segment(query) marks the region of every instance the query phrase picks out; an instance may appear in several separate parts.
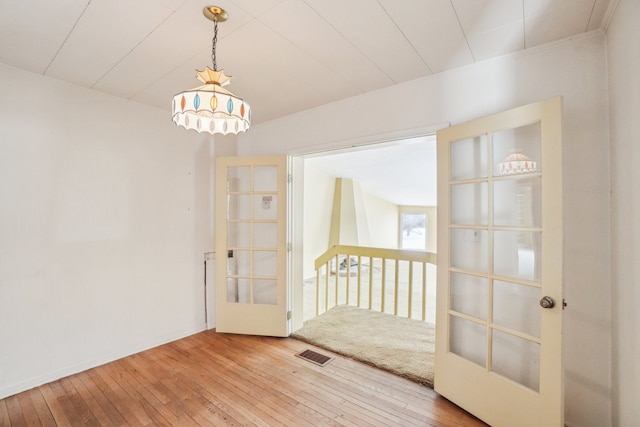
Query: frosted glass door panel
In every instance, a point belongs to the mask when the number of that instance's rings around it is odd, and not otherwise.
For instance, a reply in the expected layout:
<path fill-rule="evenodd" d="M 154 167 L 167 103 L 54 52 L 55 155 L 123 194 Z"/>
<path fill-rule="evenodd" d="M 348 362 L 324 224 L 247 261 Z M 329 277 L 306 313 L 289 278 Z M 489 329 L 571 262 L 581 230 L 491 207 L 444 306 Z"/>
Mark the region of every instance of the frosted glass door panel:
<path fill-rule="evenodd" d="M 268 276 L 275 277 L 277 273 L 277 253 L 274 251 L 254 251 L 254 269 L 253 276 Z"/>
<path fill-rule="evenodd" d="M 472 362 L 484 367 L 486 365 L 487 343 L 487 328 L 477 323 L 457 317 L 450 316 L 450 351 Z"/>
<path fill-rule="evenodd" d="M 227 281 L 227 302 L 232 303 L 249 303 L 251 296 L 251 286 L 249 281 L 245 279 L 241 279 L 229 278 Z"/>
<path fill-rule="evenodd" d="M 268 279 L 254 279 L 254 304 L 266 304 L 273 305 L 277 304 L 277 281 Z"/>
<path fill-rule="evenodd" d="M 273 166 L 258 166 L 254 168 L 254 191 L 259 192 L 275 192 L 277 189 L 277 168 Z"/>
<path fill-rule="evenodd" d="M 234 266 L 235 275 L 243 276 L 247 276 L 251 274 L 251 251 L 246 251 L 234 250 L 233 253 L 233 257 L 229 258 L 229 262 L 233 264 Z"/>
<path fill-rule="evenodd" d="M 277 238 L 278 224 L 274 222 L 275 223 L 254 223 L 254 242 L 253 246 L 257 248 L 275 248 L 277 244 Z"/>
<path fill-rule="evenodd" d="M 251 200 L 251 196 L 247 195 L 237 195 L 233 194 L 228 196 L 228 201 L 227 220 L 247 220 L 251 218 L 252 213 Z"/>
<path fill-rule="evenodd" d="M 494 170 L 496 175 L 508 174 L 533 173 L 542 171 L 541 154 L 541 146 L 540 123 L 537 122 L 532 124 L 516 128 L 498 131 L 493 134 L 493 158 Z M 527 161 L 521 159 L 527 159 L 535 163 L 535 170 L 524 166 L 531 166 L 532 164 L 526 165 L 513 163 L 509 164 L 507 168 L 500 168 L 499 164 L 503 162 L 513 155 L 517 156 L 510 158 L 514 160 Z"/>
<path fill-rule="evenodd" d="M 482 277 L 473 276 L 460 273 L 452 272 L 450 276 L 451 302 L 451 308 L 455 311 L 483 320 L 487 320 L 487 304 L 488 292 L 487 279 Z"/>
<path fill-rule="evenodd" d="M 526 340 L 522 338 L 495 330 L 493 330 L 492 349 L 492 370 L 497 373 L 535 391 L 539 391 L 540 346 L 537 343 Z"/>
<path fill-rule="evenodd" d="M 451 220 L 453 224 L 470 225 L 486 225 L 488 222 L 488 192 L 487 194 L 488 185 L 485 181 L 481 183 L 474 183 L 451 185 Z"/>
<path fill-rule="evenodd" d="M 541 177 L 533 178 L 509 179 L 496 180 L 493 184 L 494 192 L 493 191 L 494 206 L 493 210 L 494 224 L 500 226 L 537 227 L 541 227 Z"/>
<path fill-rule="evenodd" d="M 493 257 L 493 267 L 495 275 L 534 281 L 540 281 L 541 245 L 541 233 L 528 231 L 495 231 L 493 246 L 494 250 Z"/>
<path fill-rule="evenodd" d="M 487 177 L 487 135 L 482 135 L 477 137 L 460 140 L 451 143 L 450 154 L 451 158 L 450 167 L 451 180 L 459 180 Z"/>
<path fill-rule="evenodd" d="M 493 322 L 504 327 L 536 337 L 540 337 L 540 311 L 539 302 L 542 296 L 539 288 L 520 284 L 500 281 L 494 281 L 493 291 L 494 295 L 493 300 Z"/>
<path fill-rule="evenodd" d="M 227 172 L 228 192 L 245 192 L 250 191 L 251 185 L 251 169 L 248 167 L 228 167 Z"/>
<path fill-rule="evenodd" d="M 277 195 L 253 195 L 254 211 L 254 219 L 259 220 L 276 220 L 278 211 L 277 206 L 278 198 L 277 200 Z"/>
<path fill-rule="evenodd" d="M 230 222 L 227 225 L 227 245 L 232 248 L 246 248 L 250 246 L 250 234 L 251 224 L 248 223 Z"/>
<path fill-rule="evenodd" d="M 488 232 L 485 230 L 469 229 L 451 229 L 451 267 L 478 272 L 487 272 L 488 256 Z"/>

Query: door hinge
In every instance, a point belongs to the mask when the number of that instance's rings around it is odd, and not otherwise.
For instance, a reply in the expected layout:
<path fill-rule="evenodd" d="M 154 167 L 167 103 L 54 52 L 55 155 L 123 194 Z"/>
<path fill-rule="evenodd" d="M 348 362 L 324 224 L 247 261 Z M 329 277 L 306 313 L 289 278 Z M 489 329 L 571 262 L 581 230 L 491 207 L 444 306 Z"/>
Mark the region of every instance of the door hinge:
<path fill-rule="evenodd" d="M 292 316 L 292 312 L 289 310 L 286 315 L 287 320 L 290 320 Z"/>
<path fill-rule="evenodd" d="M 562 302 L 562 306 L 563 310 L 567 307 L 567 304 L 564 298 L 563 298 Z"/>
<path fill-rule="evenodd" d="M 292 250 L 292 245 L 291 243 L 287 243 L 287 244 L 286 248 L 287 252 L 291 252 Z"/>
<path fill-rule="evenodd" d="M 293 178 L 292 174 L 288 174 L 287 177 L 287 181 L 288 183 L 292 183 L 293 179 Z"/>

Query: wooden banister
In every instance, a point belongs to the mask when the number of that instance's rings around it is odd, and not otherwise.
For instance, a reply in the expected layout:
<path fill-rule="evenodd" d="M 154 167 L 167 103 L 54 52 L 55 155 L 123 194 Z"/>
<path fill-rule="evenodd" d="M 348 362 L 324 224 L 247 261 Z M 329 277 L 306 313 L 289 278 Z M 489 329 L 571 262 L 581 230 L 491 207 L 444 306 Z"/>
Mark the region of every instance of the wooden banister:
<path fill-rule="evenodd" d="M 427 265 L 431 264 L 435 270 L 436 254 L 430 252 L 401 249 L 392 249 L 343 245 L 335 245 L 317 258 L 315 262 L 316 275 L 315 304 L 317 315 L 341 303 L 387 312 L 387 299 L 393 299 L 393 314 L 398 316 L 402 312 L 408 317 L 414 317 L 414 294 L 420 298 L 420 318 L 424 321 L 427 316 Z M 414 264 L 422 273 L 416 274 Z M 406 302 L 406 306 L 400 306 L 400 301 Z M 356 290 L 351 291 L 355 281 Z M 320 304 L 322 298 L 325 304 Z"/>

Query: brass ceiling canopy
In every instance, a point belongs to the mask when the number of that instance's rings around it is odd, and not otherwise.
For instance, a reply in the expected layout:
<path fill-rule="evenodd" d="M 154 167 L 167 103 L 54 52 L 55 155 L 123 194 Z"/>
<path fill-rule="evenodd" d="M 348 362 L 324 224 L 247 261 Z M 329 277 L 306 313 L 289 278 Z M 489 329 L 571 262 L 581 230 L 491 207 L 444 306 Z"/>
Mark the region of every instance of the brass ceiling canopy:
<path fill-rule="evenodd" d="M 207 6 L 203 9 L 203 13 L 206 18 L 212 21 L 225 22 L 228 18 L 228 13 L 223 9 L 219 7 L 215 6 Z"/>

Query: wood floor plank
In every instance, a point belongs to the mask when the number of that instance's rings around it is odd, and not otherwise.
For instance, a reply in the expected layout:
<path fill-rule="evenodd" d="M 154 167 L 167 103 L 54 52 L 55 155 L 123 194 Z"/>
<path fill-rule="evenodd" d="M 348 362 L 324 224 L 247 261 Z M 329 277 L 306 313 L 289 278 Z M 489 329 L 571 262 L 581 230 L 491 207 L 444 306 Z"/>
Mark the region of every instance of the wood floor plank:
<path fill-rule="evenodd" d="M 7 405 L 6 403 L 7 399 L 2 399 L 4 400 L 0 400 L 0 426 L 10 426 L 11 424 L 9 415 Z"/>
<path fill-rule="evenodd" d="M 210 426 L 284 426 L 299 427 L 326 426 L 347 427 L 368 426 L 487 427 L 483 423 L 426 387 L 405 379 L 292 339 L 219 334 L 214 331 L 206 331 L 54 382 L 0 401 L 0 426 L 46 425 L 173 426 L 199 427 Z M 309 348 L 334 358 L 327 366 L 320 367 L 300 358 L 295 354 Z"/>
<path fill-rule="evenodd" d="M 179 421 L 177 415 L 166 406 L 167 400 L 161 401 L 154 393 L 152 388 L 148 388 L 144 382 L 141 382 L 137 374 L 136 370 L 131 368 L 126 358 L 122 359 L 114 363 L 120 366 L 122 370 L 127 373 L 123 377 L 127 384 L 128 394 L 133 397 L 138 396 L 147 413 L 151 415 L 155 422 L 160 425 L 178 425 Z"/>
<path fill-rule="evenodd" d="M 165 374 L 155 363 L 155 357 L 150 353 L 141 353 L 125 359 L 125 360 L 131 367 L 132 373 L 155 396 L 170 411 L 177 417 L 177 425 L 188 427 L 200 426 L 195 420 L 187 414 L 186 408 L 181 399 L 173 390 L 161 381 Z"/>
<path fill-rule="evenodd" d="M 66 396 L 60 394 L 61 387 L 59 382 L 54 382 L 40 386 L 39 389 L 43 396 L 48 406 L 55 421 L 59 425 L 73 425 L 65 413 L 63 405 L 67 404 Z M 58 399 L 59 395 L 62 399 Z"/>
<path fill-rule="evenodd" d="M 116 382 L 122 391 L 127 395 L 126 400 L 130 399 L 139 403 L 139 410 L 136 415 L 145 425 L 152 424 L 156 424 L 162 426 L 168 426 L 172 424 L 165 416 L 172 418 L 176 417 L 169 411 L 165 411 L 162 403 L 151 393 L 150 393 L 134 379 L 130 377 L 130 374 L 125 370 L 121 361 L 117 361 L 110 364 L 112 369 L 108 372 Z"/>
<path fill-rule="evenodd" d="M 84 425 L 97 425 L 98 421 L 89 406 L 77 390 L 69 377 L 67 377 L 57 381 L 63 389 L 59 392 L 64 394 L 65 404 L 63 405 L 66 415 L 72 420 L 79 418 Z"/>
<path fill-rule="evenodd" d="M 69 381 L 73 386 L 80 397 L 99 425 L 109 425 L 112 423 L 112 419 L 108 415 L 82 380 L 81 375 L 77 374 L 68 377 Z"/>
<path fill-rule="evenodd" d="M 25 421 L 25 426 L 35 426 L 40 425 L 39 418 L 35 410 L 35 408 L 28 395 L 20 394 L 16 396 L 23 416 Z"/>
<path fill-rule="evenodd" d="M 175 368 L 173 365 L 176 360 L 170 353 L 170 347 L 167 346 L 163 348 L 165 352 L 162 357 L 148 362 L 154 367 L 154 374 L 159 376 L 162 386 L 174 393 L 174 397 L 171 398 L 170 402 L 180 409 L 177 410 L 190 416 L 197 425 L 210 425 L 213 423 L 228 425 L 234 425 L 238 423 L 228 414 L 192 390 L 189 385 L 182 382 L 178 377 L 180 374 L 180 369 Z M 184 363 L 185 368 L 190 364 Z M 164 375 L 156 374 L 161 371 Z M 176 363 L 176 367 L 181 365 Z"/>
<path fill-rule="evenodd" d="M 26 420 L 21 408 L 19 402 L 18 396 L 12 396 L 6 399 L 6 405 L 8 413 L 11 426 L 18 427 L 26 426 Z"/>
<path fill-rule="evenodd" d="M 117 385 L 108 374 L 109 366 L 104 365 L 93 369 L 89 373 L 90 381 L 99 389 L 127 423 L 132 426 L 143 426 L 144 424 L 137 415 L 141 412 L 138 404 L 130 404 L 131 402 L 123 391 Z"/>
<path fill-rule="evenodd" d="M 91 370 L 74 375 L 73 381 L 77 389 L 93 409 L 95 415 L 100 420 L 102 425 L 123 426 L 129 425 L 114 405 L 96 384 L 92 380 L 91 375 L 95 372 Z"/>
<path fill-rule="evenodd" d="M 35 388 L 23 393 L 17 395 L 22 412 L 23 411 L 27 425 L 34 426 L 41 426 L 48 427 L 57 425 L 46 402 L 39 389 Z"/>

